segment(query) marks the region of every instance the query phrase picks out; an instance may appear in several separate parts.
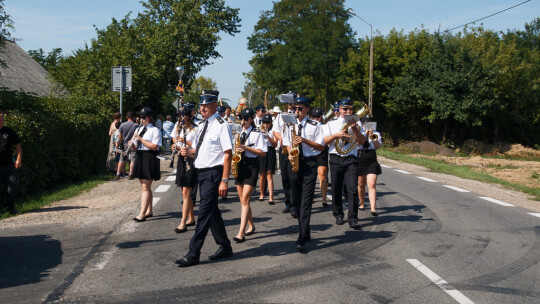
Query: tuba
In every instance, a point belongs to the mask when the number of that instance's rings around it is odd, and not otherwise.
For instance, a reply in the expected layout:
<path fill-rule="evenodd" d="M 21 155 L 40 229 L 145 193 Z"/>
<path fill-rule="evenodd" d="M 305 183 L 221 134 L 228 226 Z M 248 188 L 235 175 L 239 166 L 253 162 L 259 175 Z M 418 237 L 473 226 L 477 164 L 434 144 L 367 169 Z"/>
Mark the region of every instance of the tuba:
<path fill-rule="evenodd" d="M 236 151 L 237 148 L 240 143 L 240 134 L 237 134 L 235 140 L 234 149 L 234 153 L 232 157 L 232 175 L 236 178 L 238 177 L 239 171 L 239 164 L 242 159 L 242 155 Z"/>
<path fill-rule="evenodd" d="M 338 138 L 335 143 L 336 152 L 341 155 L 345 155 L 351 152 L 356 144 L 357 144 L 352 129 L 347 127 L 347 124 L 344 124 L 340 131 L 341 132 L 348 129 L 348 133 L 351 137 L 348 139 L 344 139 Z M 368 106 L 363 102 L 363 107 L 355 114 L 360 118 L 368 115 L 372 116 Z"/>
<path fill-rule="evenodd" d="M 299 156 L 300 151 L 297 145 L 293 143 L 294 138 L 298 135 L 296 135 L 295 125 L 293 123 L 292 127 L 291 136 L 291 151 L 288 153 L 292 156 L 292 160 L 290 161 L 291 167 L 291 171 L 294 172 L 298 172 L 299 168 Z"/>

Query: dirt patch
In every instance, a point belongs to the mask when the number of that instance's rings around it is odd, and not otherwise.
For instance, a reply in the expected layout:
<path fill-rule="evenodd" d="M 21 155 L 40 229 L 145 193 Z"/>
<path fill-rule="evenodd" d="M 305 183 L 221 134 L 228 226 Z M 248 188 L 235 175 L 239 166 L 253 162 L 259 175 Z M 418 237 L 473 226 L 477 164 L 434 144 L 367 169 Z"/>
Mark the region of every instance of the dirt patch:
<path fill-rule="evenodd" d="M 437 154 L 441 155 L 450 156 L 456 155 L 454 151 L 450 149 L 434 143 L 427 141 L 420 142 L 413 142 L 405 144 L 394 149 L 401 153 L 414 154 L 412 153 L 431 154 Z"/>

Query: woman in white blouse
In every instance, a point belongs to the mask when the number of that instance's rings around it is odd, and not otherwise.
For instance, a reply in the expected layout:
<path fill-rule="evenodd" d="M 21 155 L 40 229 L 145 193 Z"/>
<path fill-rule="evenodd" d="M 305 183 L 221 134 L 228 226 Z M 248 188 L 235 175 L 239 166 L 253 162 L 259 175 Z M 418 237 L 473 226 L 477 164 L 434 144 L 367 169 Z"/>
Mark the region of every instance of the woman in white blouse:
<path fill-rule="evenodd" d="M 149 217 L 153 216 L 152 207 L 152 203 L 153 197 L 151 189 L 151 185 L 154 180 L 159 180 L 161 176 L 159 160 L 157 156 L 159 148 L 162 144 L 161 131 L 153 125 L 153 115 L 152 110 L 148 107 L 144 107 L 139 114 L 140 118 L 140 126 L 133 135 L 133 139 L 131 149 L 136 150 L 136 161 L 133 169 L 132 176 L 139 179 L 142 191 L 141 200 L 141 209 L 139 213 L 133 220 L 137 222 L 143 222 Z"/>
<path fill-rule="evenodd" d="M 241 243 L 245 241 L 245 235 L 251 235 L 255 231 L 250 204 L 250 199 L 253 191 L 257 183 L 259 168 L 259 163 L 258 156 L 264 156 L 267 151 L 267 146 L 263 136 L 260 130 L 256 128 L 253 120 L 255 114 L 252 109 L 248 108 L 241 111 L 240 116 L 242 127 L 242 132 L 238 134 L 240 142 L 235 148 L 237 153 L 241 153 L 242 160 L 240 160 L 238 177 L 236 179 L 237 191 L 240 198 L 241 206 L 241 220 L 239 232 L 233 239 L 236 243 Z M 245 231 L 249 223 L 250 231 Z"/>
<path fill-rule="evenodd" d="M 194 207 L 191 195 L 192 189 L 197 186 L 197 170 L 194 165 L 194 158 L 184 157 L 180 155 L 180 150 L 182 146 L 191 146 L 196 137 L 197 131 L 196 126 L 191 115 L 192 111 L 190 107 L 184 106 L 179 112 L 181 119 L 176 124 L 171 135 L 175 144 L 177 146 L 176 150 L 178 154 L 177 157 L 178 161 L 177 164 L 176 185 L 182 188 L 182 218 L 180 224 L 174 231 L 177 233 L 183 233 L 187 231 L 187 227 L 195 225 Z"/>

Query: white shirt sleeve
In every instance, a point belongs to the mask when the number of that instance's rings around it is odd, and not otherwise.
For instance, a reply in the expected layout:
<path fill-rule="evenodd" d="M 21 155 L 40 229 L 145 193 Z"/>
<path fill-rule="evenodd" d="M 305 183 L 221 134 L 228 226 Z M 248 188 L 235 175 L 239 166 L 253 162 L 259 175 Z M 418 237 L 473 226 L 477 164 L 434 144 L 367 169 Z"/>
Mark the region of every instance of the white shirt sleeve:
<path fill-rule="evenodd" d="M 220 141 L 222 148 L 223 151 L 232 150 L 232 129 L 230 125 L 227 122 L 225 127 L 224 125 L 221 129 L 220 137 Z"/>

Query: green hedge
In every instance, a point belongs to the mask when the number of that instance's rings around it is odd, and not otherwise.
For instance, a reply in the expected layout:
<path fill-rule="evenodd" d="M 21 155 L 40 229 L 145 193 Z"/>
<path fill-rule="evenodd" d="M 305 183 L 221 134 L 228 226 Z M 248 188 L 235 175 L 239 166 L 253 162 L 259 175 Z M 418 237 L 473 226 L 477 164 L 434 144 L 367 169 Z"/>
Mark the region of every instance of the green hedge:
<path fill-rule="evenodd" d="M 110 122 L 108 114 L 99 114 L 99 102 L 91 98 L 69 97 L 64 98 L 56 97 L 39 97 L 19 92 L 4 90 L 0 90 L 0 109 L 9 112 L 6 116 L 5 125 L 15 130 L 21 139 L 21 144 L 23 152 L 23 165 L 20 171 L 20 187 L 19 195 L 23 197 L 30 193 L 58 187 L 58 186 L 86 179 L 98 173 L 104 172 L 109 142 L 108 130 Z"/>

